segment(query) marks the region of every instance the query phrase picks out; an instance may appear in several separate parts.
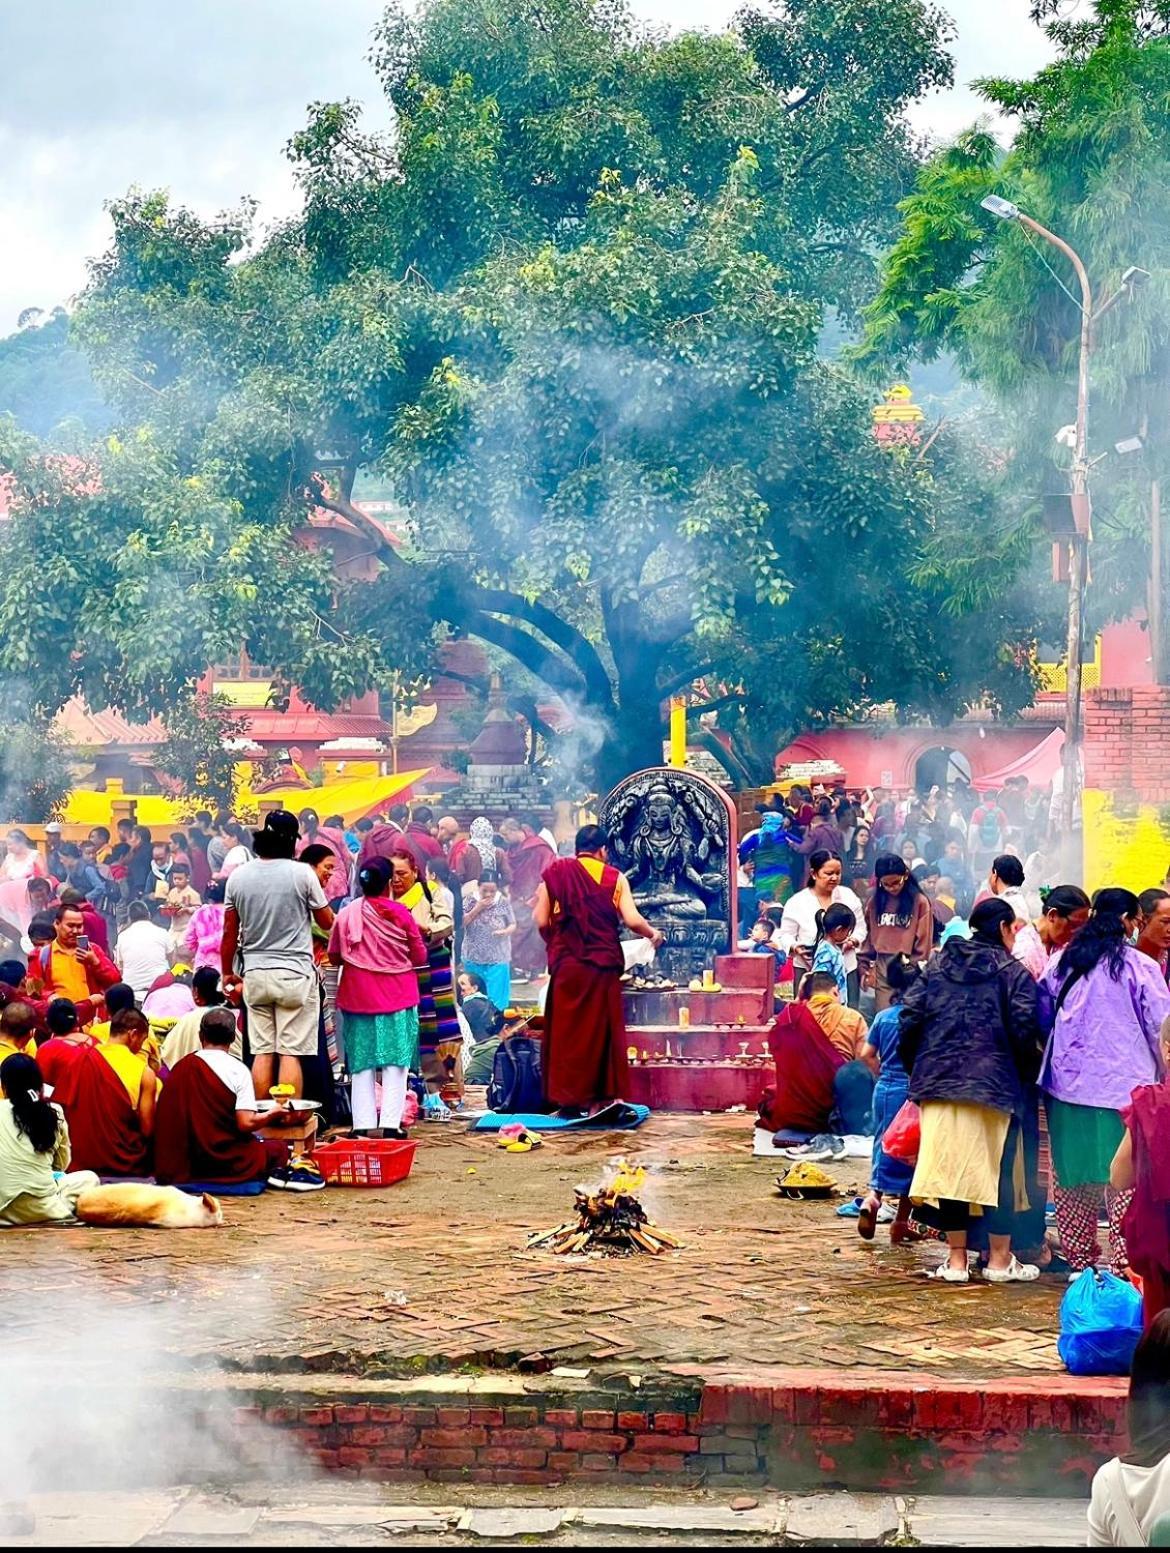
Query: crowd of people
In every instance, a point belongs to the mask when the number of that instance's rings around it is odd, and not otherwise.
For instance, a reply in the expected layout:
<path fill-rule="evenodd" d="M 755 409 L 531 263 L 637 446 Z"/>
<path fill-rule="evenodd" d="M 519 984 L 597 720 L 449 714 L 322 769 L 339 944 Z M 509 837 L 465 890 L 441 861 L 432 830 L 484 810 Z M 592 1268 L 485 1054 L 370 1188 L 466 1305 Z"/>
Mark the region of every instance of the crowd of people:
<path fill-rule="evenodd" d="M 1109 1225 L 1108 1265 L 1120 1275 L 1137 1265 L 1151 1314 L 1170 1303 L 1170 1221 L 1152 1182 L 1170 1158 L 1160 1122 L 1170 1102 L 1165 1084 L 1170 1023 L 1170 892 L 1157 886 L 1138 896 L 1125 889 L 1103 888 L 1092 899 L 1075 884 L 1045 890 L 1035 918 L 1028 911 L 1021 864 L 1011 853 L 992 857 L 968 917 L 953 916 L 937 936 L 928 898 L 904 859 L 894 852 L 877 858 L 864 904 L 842 883 L 843 858 L 820 850 L 810 857 L 810 883 L 787 900 L 778 927 L 765 926 L 755 947 L 799 963 L 798 997 L 782 1009 L 769 1038 L 777 1076 L 761 1108 L 761 1120 L 798 1157 L 832 1157 L 834 1139 L 871 1133 L 875 1138 L 870 1191 L 843 1210 L 870 1239 L 878 1222 L 889 1222 L 895 1243 L 931 1232 L 945 1237 L 949 1253 L 932 1275 L 943 1283 L 968 1283 L 971 1251 L 980 1251 L 989 1281 L 1033 1281 L 1045 1267 L 1077 1275 L 1105 1258 L 1097 1231 L 1102 1211 Z M 920 1109 L 920 1138 L 913 1166 L 882 1146 L 907 1099 Z M 876 1014 L 870 1027 L 855 1010 L 868 987 Z M 1051 1182 L 1041 1175 L 1041 1130 L 1050 1140 Z M 1044 1231 L 1050 1184 L 1056 1235 Z"/>
<path fill-rule="evenodd" d="M 498 833 L 481 817 L 464 832 L 456 819 L 401 805 L 348 828 L 340 817 L 271 812 L 256 831 L 206 811 L 162 841 L 130 821 L 93 829 L 83 843 L 62 840 L 59 826 L 49 825 L 45 856 L 15 827 L 0 844 L 0 1215 L 0 1224 L 63 1219 L 93 1175 L 242 1189 L 256 1182 L 306 1192 L 324 1184 L 310 1156 L 281 1142 L 280 1127 L 303 1121 L 302 1100 L 353 1134 L 400 1138 L 413 1114 L 446 1120 L 463 1095 L 465 1056 L 476 1047 L 483 1081 L 512 1001 L 512 973 L 539 979 L 547 973 L 546 948 L 535 914 L 542 876 L 558 855 L 551 835 L 529 816 L 505 820 Z"/>
<path fill-rule="evenodd" d="M 980 793 L 960 780 L 944 792 L 936 786 L 924 795 L 878 787 L 863 790 L 796 784 L 758 807 L 760 825 L 743 836 L 739 850 L 740 922 L 750 925 L 761 911 L 775 922 L 789 900 L 809 886 L 813 856 L 826 851 L 839 860 L 838 886 L 859 898 L 873 884 L 878 859 L 896 856 L 929 900 L 937 934 L 952 915 L 966 916 L 972 908 L 994 857 L 1011 855 L 1021 863 L 1021 882 L 1034 912 L 1038 910 L 1038 890 L 1058 883 L 1058 860 L 1051 844 L 1051 795 L 1022 777 L 1010 778 L 1002 790 Z"/>

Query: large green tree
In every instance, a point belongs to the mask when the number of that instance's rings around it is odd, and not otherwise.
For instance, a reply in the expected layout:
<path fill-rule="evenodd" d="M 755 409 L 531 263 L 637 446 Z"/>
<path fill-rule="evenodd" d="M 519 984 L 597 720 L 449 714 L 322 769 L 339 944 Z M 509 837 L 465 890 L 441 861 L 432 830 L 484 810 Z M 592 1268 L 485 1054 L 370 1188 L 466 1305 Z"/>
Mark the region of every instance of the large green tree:
<path fill-rule="evenodd" d="M 1027 619 L 1008 595 L 982 600 L 960 630 L 946 620 L 937 554 L 994 518 L 996 472 L 949 431 L 922 458 L 875 447 L 865 397 L 816 350 L 826 318 L 854 318 L 919 164 L 904 110 L 921 92 L 951 79 L 944 20 L 922 0 L 821 0 L 745 11 L 726 35 L 639 33 L 619 0 L 432 0 L 419 15 L 391 6 L 372 52 L 392 117 L 387 134 L 367 133 L 353 104 L 317 104 L 290 149 L 305 194 L 304 216 L 258 244 L 247 208 L 208 224 L 156 195 L 133 194 L 111 206 L 115 243 L 94 271 L 75 329 L 124 428 L 99 451 L 100 477 L 86 482 L 17 457 L 28 500 L 0 587 L 0 626 L 24 614 L 25 638 L 1 647 L 52 701 L 68 693 L 164 708 L 200 666 L 242 643 L 324 705 L 390 676 L 427 672 L 435 632 L 456 629 L 494 645 L 598 728 L 600 781 L 661 756 L 661 698 L 702 676 L 734 724 L 766 757 L 794 725 L 886 700 L 944 716 L 979 695 L 1008 707 L 1028 698 Z M 333 580 L 325 557 L 289 543 L 315 502 L 363 528 L 380 564 L 375 581 Z M 363 468 L 391 482 L 412 520 L 411 544 L 397 549 L 352 504 L 353 482 Z M 65 545 L 48 579 L 37 577 L 50 531 Z"/>
<path fill-rule="evenodd" d="M 1071 266 L 1058 252 L 1014 222 L 1001 221 L 980 207 L 986 194 L 1002 194 L 1073 245 L 1087 265 L 1097 306 L 1118 299 L 1094 326 L 1090 423 L 1095 540 L 1088 608 L 1094 626 L 1145 605 L 1164 614 L 1166 598 L 1146 596 L 1151 492 L 1170 475 L 1170 267 L 1165 260 L 1170 233 L 1170 59 L 1166 6 L 1103 0 L 1067 19 L 1045 0 L 1036 9 L 1057 51 L 1056 61 L 1029 80 L 986 79 L 978 88 L 989 104 L 1016 119 L 1017 132 L 1006 153 L 984 128 L 975 127 L 930 161 L 903 207 L 904 231 L 891 251 L 878 295 L 868 310 L 863 358 L 884 373 L 892 360 L 952 350 L 966 375 L 987 388 L 1011 425 L 1005 451 L 1016 487 L 1032 496 L 1019 507 L 1021 519 L 1036 534 L 1040 494 L 1067 487 L 1070 455 L 1054 434 L 1074 420 L 1081 317 L 1079 291 Z M 1149 284 L 1128 294 L 1120 283 L 1132 265 L 1150 272 Z M 1113 445 L 1137 436 L 1145 443 L 1141 454 L 1118 455 Z"/>

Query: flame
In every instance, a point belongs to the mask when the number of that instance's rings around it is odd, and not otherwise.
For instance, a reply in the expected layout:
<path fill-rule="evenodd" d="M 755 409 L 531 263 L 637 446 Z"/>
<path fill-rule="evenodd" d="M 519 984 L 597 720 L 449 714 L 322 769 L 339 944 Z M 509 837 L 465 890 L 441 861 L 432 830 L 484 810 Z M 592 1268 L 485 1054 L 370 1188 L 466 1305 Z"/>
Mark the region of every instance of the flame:
<path fill-rule="evenodd" d="M 613 1196 L 627 1196 L 636 1194 L 644 1184 L 647 1175 L 643 1166 L 631 1166 L 624 1158 L 616 1165 L 613 1177 L 606 1187 L 607 1193 Z"/>

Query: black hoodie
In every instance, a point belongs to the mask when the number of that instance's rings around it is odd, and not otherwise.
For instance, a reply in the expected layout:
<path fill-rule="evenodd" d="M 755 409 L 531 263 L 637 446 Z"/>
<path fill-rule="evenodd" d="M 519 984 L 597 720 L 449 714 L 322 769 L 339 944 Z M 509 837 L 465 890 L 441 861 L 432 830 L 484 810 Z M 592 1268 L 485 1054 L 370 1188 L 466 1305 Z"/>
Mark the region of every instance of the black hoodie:
<path fill-rule="evenodd" d="M 952 938 L 930 962 L 925 974 L 907 992 L 900 1014 L 900 1053 L 910 1077 L 910 1097 L 917 1102 L 942 1101 L 975 1104 L 1021 1116 L 1026 1089 L 1036 1082 L 1042 1047 L 1035 983 L 1026 968 L 1001 948 L 973 939 Z"/>

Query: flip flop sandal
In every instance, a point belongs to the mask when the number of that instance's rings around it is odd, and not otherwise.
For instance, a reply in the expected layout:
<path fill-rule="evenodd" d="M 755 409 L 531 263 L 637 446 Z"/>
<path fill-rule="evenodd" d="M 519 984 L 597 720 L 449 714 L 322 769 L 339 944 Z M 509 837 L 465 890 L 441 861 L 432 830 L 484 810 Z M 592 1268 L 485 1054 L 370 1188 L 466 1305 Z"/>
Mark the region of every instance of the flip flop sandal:
<path fill-rule="evenodd" d="M 874 1238 L 877 1218 L 878 1206 L 868 1203 L 863 1204 L 858 1215 L 857 1227 L 859 1236 L 864 1240 L 870 1241 Z"/>

